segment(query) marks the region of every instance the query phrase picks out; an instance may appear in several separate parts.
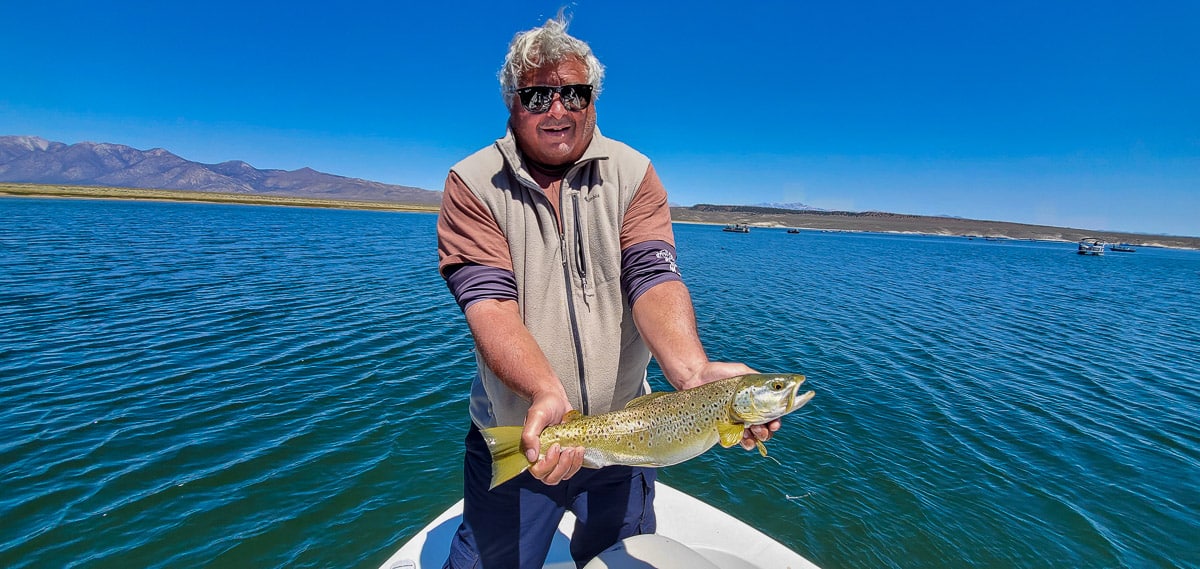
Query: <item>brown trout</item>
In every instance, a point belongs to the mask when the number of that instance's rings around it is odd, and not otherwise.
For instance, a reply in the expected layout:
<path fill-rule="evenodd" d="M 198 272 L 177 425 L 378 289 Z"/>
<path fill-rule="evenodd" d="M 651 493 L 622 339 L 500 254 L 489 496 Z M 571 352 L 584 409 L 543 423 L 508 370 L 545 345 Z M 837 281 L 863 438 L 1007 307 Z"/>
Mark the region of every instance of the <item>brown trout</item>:
<path fill-rule="evenodd" d="M 698 456 L 719 442 L 724 448 L 739 444 L 745 427 L 764 424 L 800 408 L 814 396 L 812 391 L 797 395 L 805 376 L 789 374 L 749 374 L 716 381 L 683 391 L 655 392 L 630 401 L 624 409 L 593 416 L 583 416 L 576 411 L 569 412 L 562 423 L 547 427 L 540 435 L 542 456 L 555 442 L 564 447 L 585 447 L 583 466 L 593 468 L 615 465 L 658 467 L 673 465 Z M 493 459 L 491 489 L 525 471 L 531 465 L 520 449 L 521 426 L 502 426 L 481 430 Z M 759 452 L 766 457 L 766 447 L 758 441 Z"/>

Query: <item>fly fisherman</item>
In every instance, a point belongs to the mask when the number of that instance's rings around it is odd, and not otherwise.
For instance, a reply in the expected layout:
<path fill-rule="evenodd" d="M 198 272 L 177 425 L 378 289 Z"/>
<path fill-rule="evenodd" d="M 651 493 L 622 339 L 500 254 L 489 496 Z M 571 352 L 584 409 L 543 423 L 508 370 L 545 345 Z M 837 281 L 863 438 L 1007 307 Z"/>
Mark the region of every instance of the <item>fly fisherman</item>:
<path fill-rule="evenodd" d="M 569 549 L 579 567 L 626 536 L 655 532 L 653 469 L 621 466 L 581 470 L 583 447 L 552 448 L 539 457 L 539 434 L 574 409 L 588 416 L 618 409 L 649 390 L 645 372 L 652 354 L 669 382 L 679 390 L 754 371 L 744 364 L 709 361 L 698 337 L 691 297 L 678 274 L 667 194 L 648 158 L 623 143 L 604 137 L 596 127 L 596 100 L 602 88 L 603 68 L 587 44 L 566 33 L 567 22 L 561 15 L 514 37 L 498 79 L 509 114 L 506 135 L 455 165 L 447 177 L 438 225 L 439 269 L 463 312 L 475 342 L 478 371 L 470 391 L 470 425 L 466 438 L 463 522 L 453 540 L 447 568 L 541 568 L 563 512 L 569 508 L 579 519 Z M 490 491 L 491 458 L 478 429 L 502 425 L 524 425 L 520 443 L 531 465 L 528 471 Z M 778 420 L 743 431 L 742 446 L 750 450 L 780 427 Z"/>

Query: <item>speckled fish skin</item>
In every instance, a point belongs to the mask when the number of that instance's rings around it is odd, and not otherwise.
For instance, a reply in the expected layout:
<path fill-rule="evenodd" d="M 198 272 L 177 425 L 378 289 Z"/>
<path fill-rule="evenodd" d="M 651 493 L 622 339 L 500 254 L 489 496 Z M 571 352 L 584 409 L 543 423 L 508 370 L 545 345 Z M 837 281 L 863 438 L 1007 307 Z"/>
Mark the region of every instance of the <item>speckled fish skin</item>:
<path fill-rule="evenodd" d="M 767 423 L 801 407 L 813 397 L 813 391 L 797 395 L 805 376 L 792 374 L 750 374 L 721 380 L 683 391 L 653 393 L 631 401 L 624 409 L 594 416 L 581 416 L 547 428 L 540 435 L 543 456 L 554 443 L 566 447 L 583 447 L 585 451 L 583 465 L 590 468 L 618 465 L 662 467 L 680 463 L 701 454 L 719 442 L 727 447 L 738 443 L 744 427 Z M 493 487 L 520 473 L 529 464 L 519 453 L 520 427 L 498 427 L 481 431 L 493 455 Z M 766 453 L 760 442 L 760 451 Z"/>

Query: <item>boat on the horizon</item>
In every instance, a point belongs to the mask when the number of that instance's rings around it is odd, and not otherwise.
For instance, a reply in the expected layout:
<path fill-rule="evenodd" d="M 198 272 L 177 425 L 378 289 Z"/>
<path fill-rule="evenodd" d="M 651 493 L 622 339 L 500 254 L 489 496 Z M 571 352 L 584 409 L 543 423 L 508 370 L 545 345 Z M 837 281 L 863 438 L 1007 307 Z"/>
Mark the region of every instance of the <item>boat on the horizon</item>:
<path fill-rule="evenodd" d="M 1077 252 L 1080 255 L 1104 255 L 1105 244 L 1101 239 L 1095 238 L 1084 238 L 1079 241 Z"/>
<path fill-rule="evenodd" d="M 749 233 L 750 229 L 748 225 L 744 224 L 739 224 L 735 223 L 735 224 L 726 225 L 723 229 L 723 231 L 728 232 L 745 233 Z"/>
<path fill-rule="evenodd" d="M 797 228 L 789 228 L 787 231 L 788 234 L 799 234 L 800 230 Z"/>
<path fill-rule="evenodd" d="M 636 536 L 620 541 L 587 564 L 583 569 L 648 569 L 652 568 L 725 569 L 820 569 L 816 565 L 782 544 L 738 519 L 696 498 L 656 481 L 655 509 L 657 524 L 657 533 Z M 420 569 L 441 568 L 448 555 L 450 542 L 461 522 L 463 502 L 459 500 L 416 534 L 381 565 L 380 569 Z M 576 569 L 568 547 L 576 519 L 567 511 L 559 525 L 542 569 Z"/>
<path fill-rule="evenodd" d="M 1119 243 L 1121 244 L 1112 245 L 1108 246 L 1110 251 L 1119 252 L 1134 252 L 1137 250 L 1128 243 Z"/>

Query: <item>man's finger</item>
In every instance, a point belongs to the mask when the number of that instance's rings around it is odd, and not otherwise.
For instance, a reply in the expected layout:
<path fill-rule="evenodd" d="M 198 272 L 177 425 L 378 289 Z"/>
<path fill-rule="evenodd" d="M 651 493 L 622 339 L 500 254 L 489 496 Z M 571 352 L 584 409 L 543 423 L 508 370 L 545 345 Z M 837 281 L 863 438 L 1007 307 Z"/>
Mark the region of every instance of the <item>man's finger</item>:
<path fill-rule="evenodd" d="M 521 446 L 526 452 L 526 459 L 530 462 L 534 462 L 538 461 L 539 449 L 541 446 L 538 441 L 538 433 L 531 431 L 527 427 L 526 431 L 521 433 Z"/>
<path fill-rule="evenodd" d="M 584 458 L 584 449 L 581 447 L 576 447 L 573 455 L 573 459 L 571 463 L 571 468 L 566 478 L 574 477 L 573 476 L 578 473 L 582 466 Z"/>
<path fill-rule="evenodd" d="M 555 467 L 543 482 L 550 484 L 556 484 L 570 477 L 573 473 L 573 465 L 576 461 L 577 451 L 572 447 L 561 449 L 558 457 L 558 461 Z"/>
<path fill-rule="evenodd" d="M 534 477 L 551 485 L 553 483 L 546 480 L 552 473 L 554 468 L 557 464 L 560 457 L 560 445 L 554 444 L 547 450 L 544 458 L 533 463 L 530 468 L 530 472 Z"/>
<path fill-rule="evenodd" d="M 544 413 L 537 409 L 531 409 L 527 415 L 521 437 L 521 445 L 524 450 L 525 456 L 530 463 L 537 461 L 540 454 L 540 434 L 544 430 L 548 423 Z"/>
<path fill-rule="evenodd" d="M 537 462 L 540 448 L 539 436 L 539 432 L 530 428 L 531 425 L 527 424 L 525 429 L 522 433 L 521 438 L 521 445 L 524 449 L 525 456 L 530 463 Z"/>

